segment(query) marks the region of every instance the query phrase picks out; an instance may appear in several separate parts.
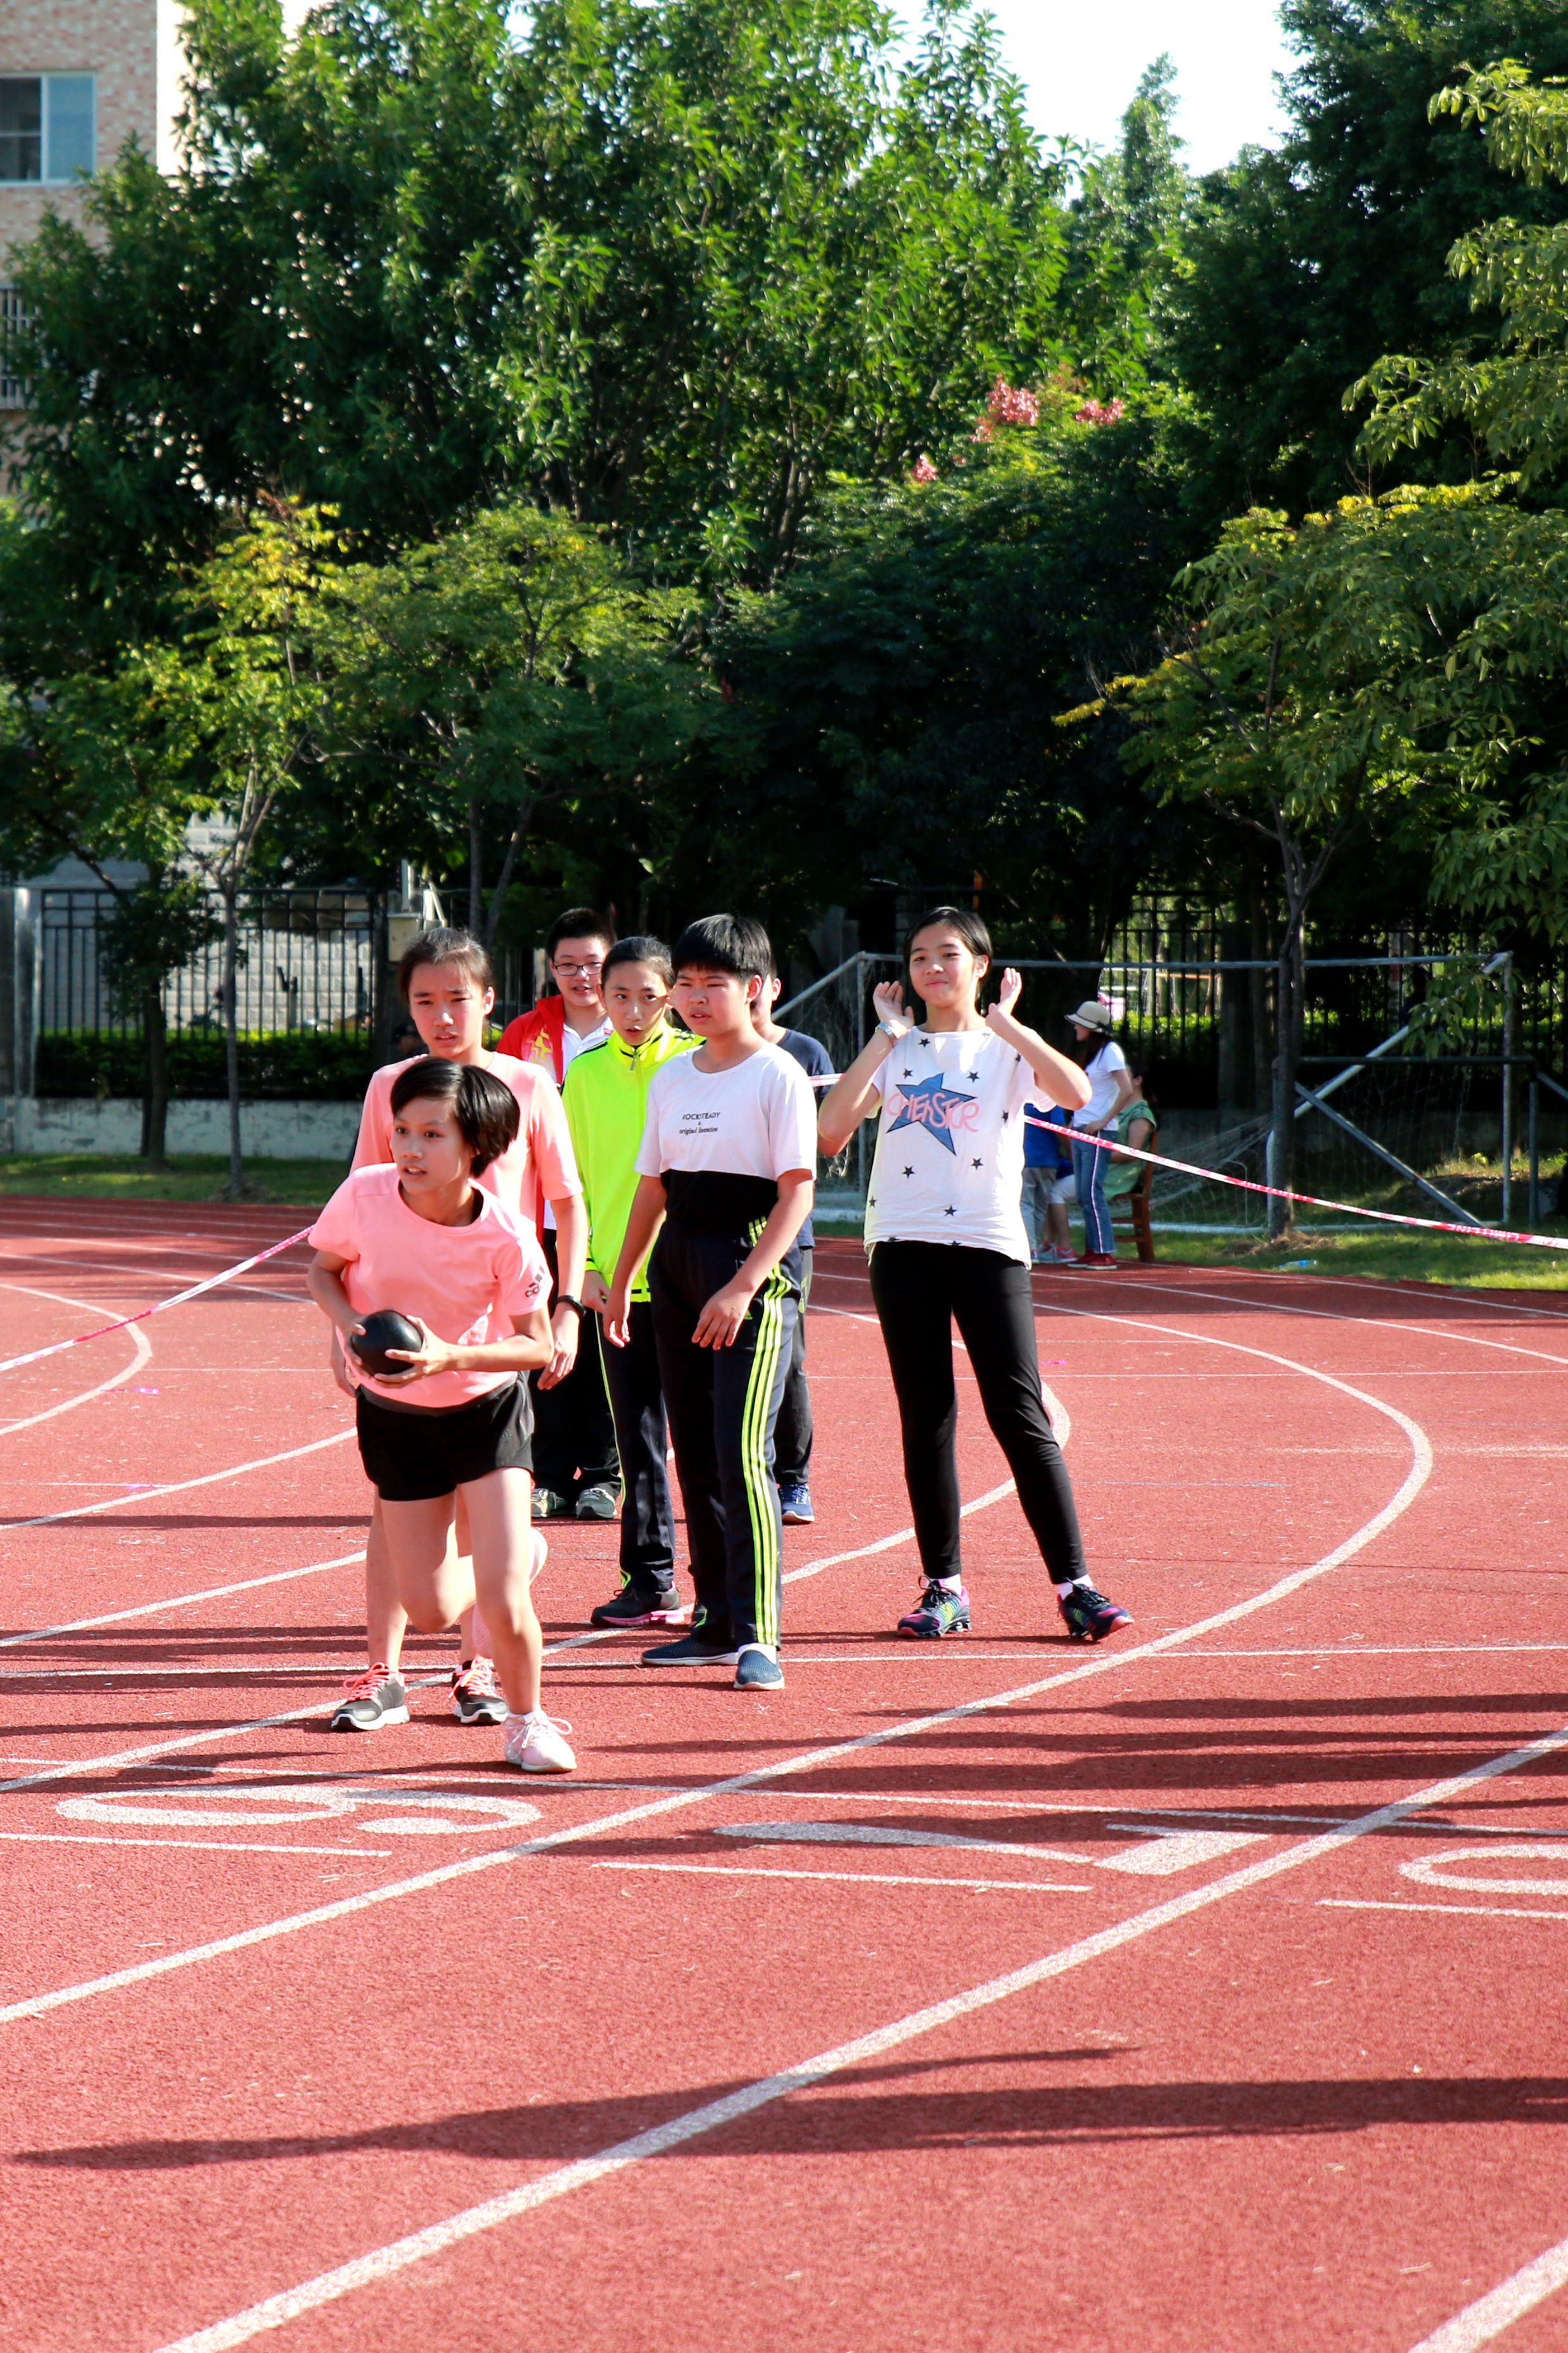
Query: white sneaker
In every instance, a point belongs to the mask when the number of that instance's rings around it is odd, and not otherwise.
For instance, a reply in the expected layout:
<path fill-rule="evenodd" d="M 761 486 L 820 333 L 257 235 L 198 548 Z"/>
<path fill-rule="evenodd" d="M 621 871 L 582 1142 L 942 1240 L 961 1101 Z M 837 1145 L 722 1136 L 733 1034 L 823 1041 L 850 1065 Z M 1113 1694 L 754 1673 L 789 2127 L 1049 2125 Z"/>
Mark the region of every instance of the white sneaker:
<path fill-rule="evenodd" d="M 535 1528 L 531 1535 L 531 1556 L 529 1577 L 530 1584 L 536 1580 L 545 1567 L 548 1556 L 548 1539 Z"/>
<path fill-rule="evenodd" d="M 507 1720 L 504 1753 L 507 1761 L 525 1772 L 567 1772 L 575 1768 L 576 1756 L 563 1735 L 571 1730 L 570 1725 L 553 1719 L 542 1708 L 521 1715 L 510 1715 Z"/>

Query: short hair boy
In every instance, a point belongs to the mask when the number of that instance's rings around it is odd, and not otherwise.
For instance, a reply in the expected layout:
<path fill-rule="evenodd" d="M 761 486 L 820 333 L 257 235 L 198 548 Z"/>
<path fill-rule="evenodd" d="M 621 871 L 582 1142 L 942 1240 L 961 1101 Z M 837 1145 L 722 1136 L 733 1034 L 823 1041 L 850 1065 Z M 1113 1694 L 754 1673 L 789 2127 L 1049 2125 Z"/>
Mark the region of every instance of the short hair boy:
<path fill-rule="evenodd" d="M 687 926 L 673 947 L 674 1004 L 700 1047 L 666 1063 L 652 1079 L 637 1167 L 639 1177 L 605 1312 L 605 1335 L 616 1347 L 627 1345 L 632 1286 L 651 1248 L 648 1280 L 658 1362 L 684 1504 L 698 1608 L 689 1634 L 643 1652 L 648 1665 L 731 1664 L 739 1689 L 778 1688 L 782 1523 L 773 1472 L 773 1430 L 792 1350 L 802 1270 L 795 1239 L 813 1204 L 816 1108 L 803 1071 L 757 1036 L 751 1012 L 772 963 L 767 935 L 755 922 L 721 913 Z"/>

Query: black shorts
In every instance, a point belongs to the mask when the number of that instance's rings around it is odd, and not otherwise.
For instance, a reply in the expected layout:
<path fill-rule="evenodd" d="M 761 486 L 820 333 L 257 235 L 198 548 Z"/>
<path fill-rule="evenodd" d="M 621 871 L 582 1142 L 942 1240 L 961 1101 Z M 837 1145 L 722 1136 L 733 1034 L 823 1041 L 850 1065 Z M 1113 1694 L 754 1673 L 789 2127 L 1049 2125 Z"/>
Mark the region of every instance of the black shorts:
<path fill-rule="evenodd" d="M 356 1397 L 357 1434 L 364 1472 L 384 1501 L 435 1500 L 502 1468 L 531 1469 L 531 1411 L 526 1382 L 515 1378 L 464 1405 L 447 1409 L 393 1408 L 361 1388 Z"/>

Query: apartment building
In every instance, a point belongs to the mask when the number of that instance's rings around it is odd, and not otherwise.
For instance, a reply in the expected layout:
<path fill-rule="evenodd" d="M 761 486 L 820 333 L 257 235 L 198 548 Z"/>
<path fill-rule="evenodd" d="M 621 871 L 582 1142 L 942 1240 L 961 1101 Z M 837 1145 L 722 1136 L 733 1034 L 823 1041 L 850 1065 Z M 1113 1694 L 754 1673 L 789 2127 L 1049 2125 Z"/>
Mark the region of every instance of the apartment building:
<path fill-rule="evenodd" d="M 166 169 L 173 159 L 174 125 L 180 101 L 182 12 L 176 0 L 0 0 L 0 318 L 14 314 L 15 296 L 7 280 L 6 258 L 11 248 L 34 234 L 47 207 L 80 217 L 83 179 L 112 157 L 132 136 Z M 20 386 L 0 371 L 0 408 L 20 406 Z"/>

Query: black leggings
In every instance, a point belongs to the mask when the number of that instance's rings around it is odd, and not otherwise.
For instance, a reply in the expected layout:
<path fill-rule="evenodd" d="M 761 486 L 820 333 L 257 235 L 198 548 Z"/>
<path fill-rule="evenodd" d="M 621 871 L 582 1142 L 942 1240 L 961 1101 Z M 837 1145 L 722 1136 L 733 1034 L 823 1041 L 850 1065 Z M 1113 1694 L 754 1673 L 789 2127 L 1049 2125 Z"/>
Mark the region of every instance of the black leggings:
<path fill-rule="evenodd" d="M 929 1578 L 961 1575 L 960 1497 L 955 1461 L 956 1400 L 951 1324 L 955 1321 L 969 1355 L 987 1421 L 1009 1464 L 1023 1509 L 1055 1584 L 1087 1574 L 1070 1481 L 1041 1398 L 1029 1269 L 997 1251 L 953 1245 L 894 1240 L 875 1243 L 870 1257 L 870 1283 L 900 1408 L 906 1481 L 923 1572 Z"/>

